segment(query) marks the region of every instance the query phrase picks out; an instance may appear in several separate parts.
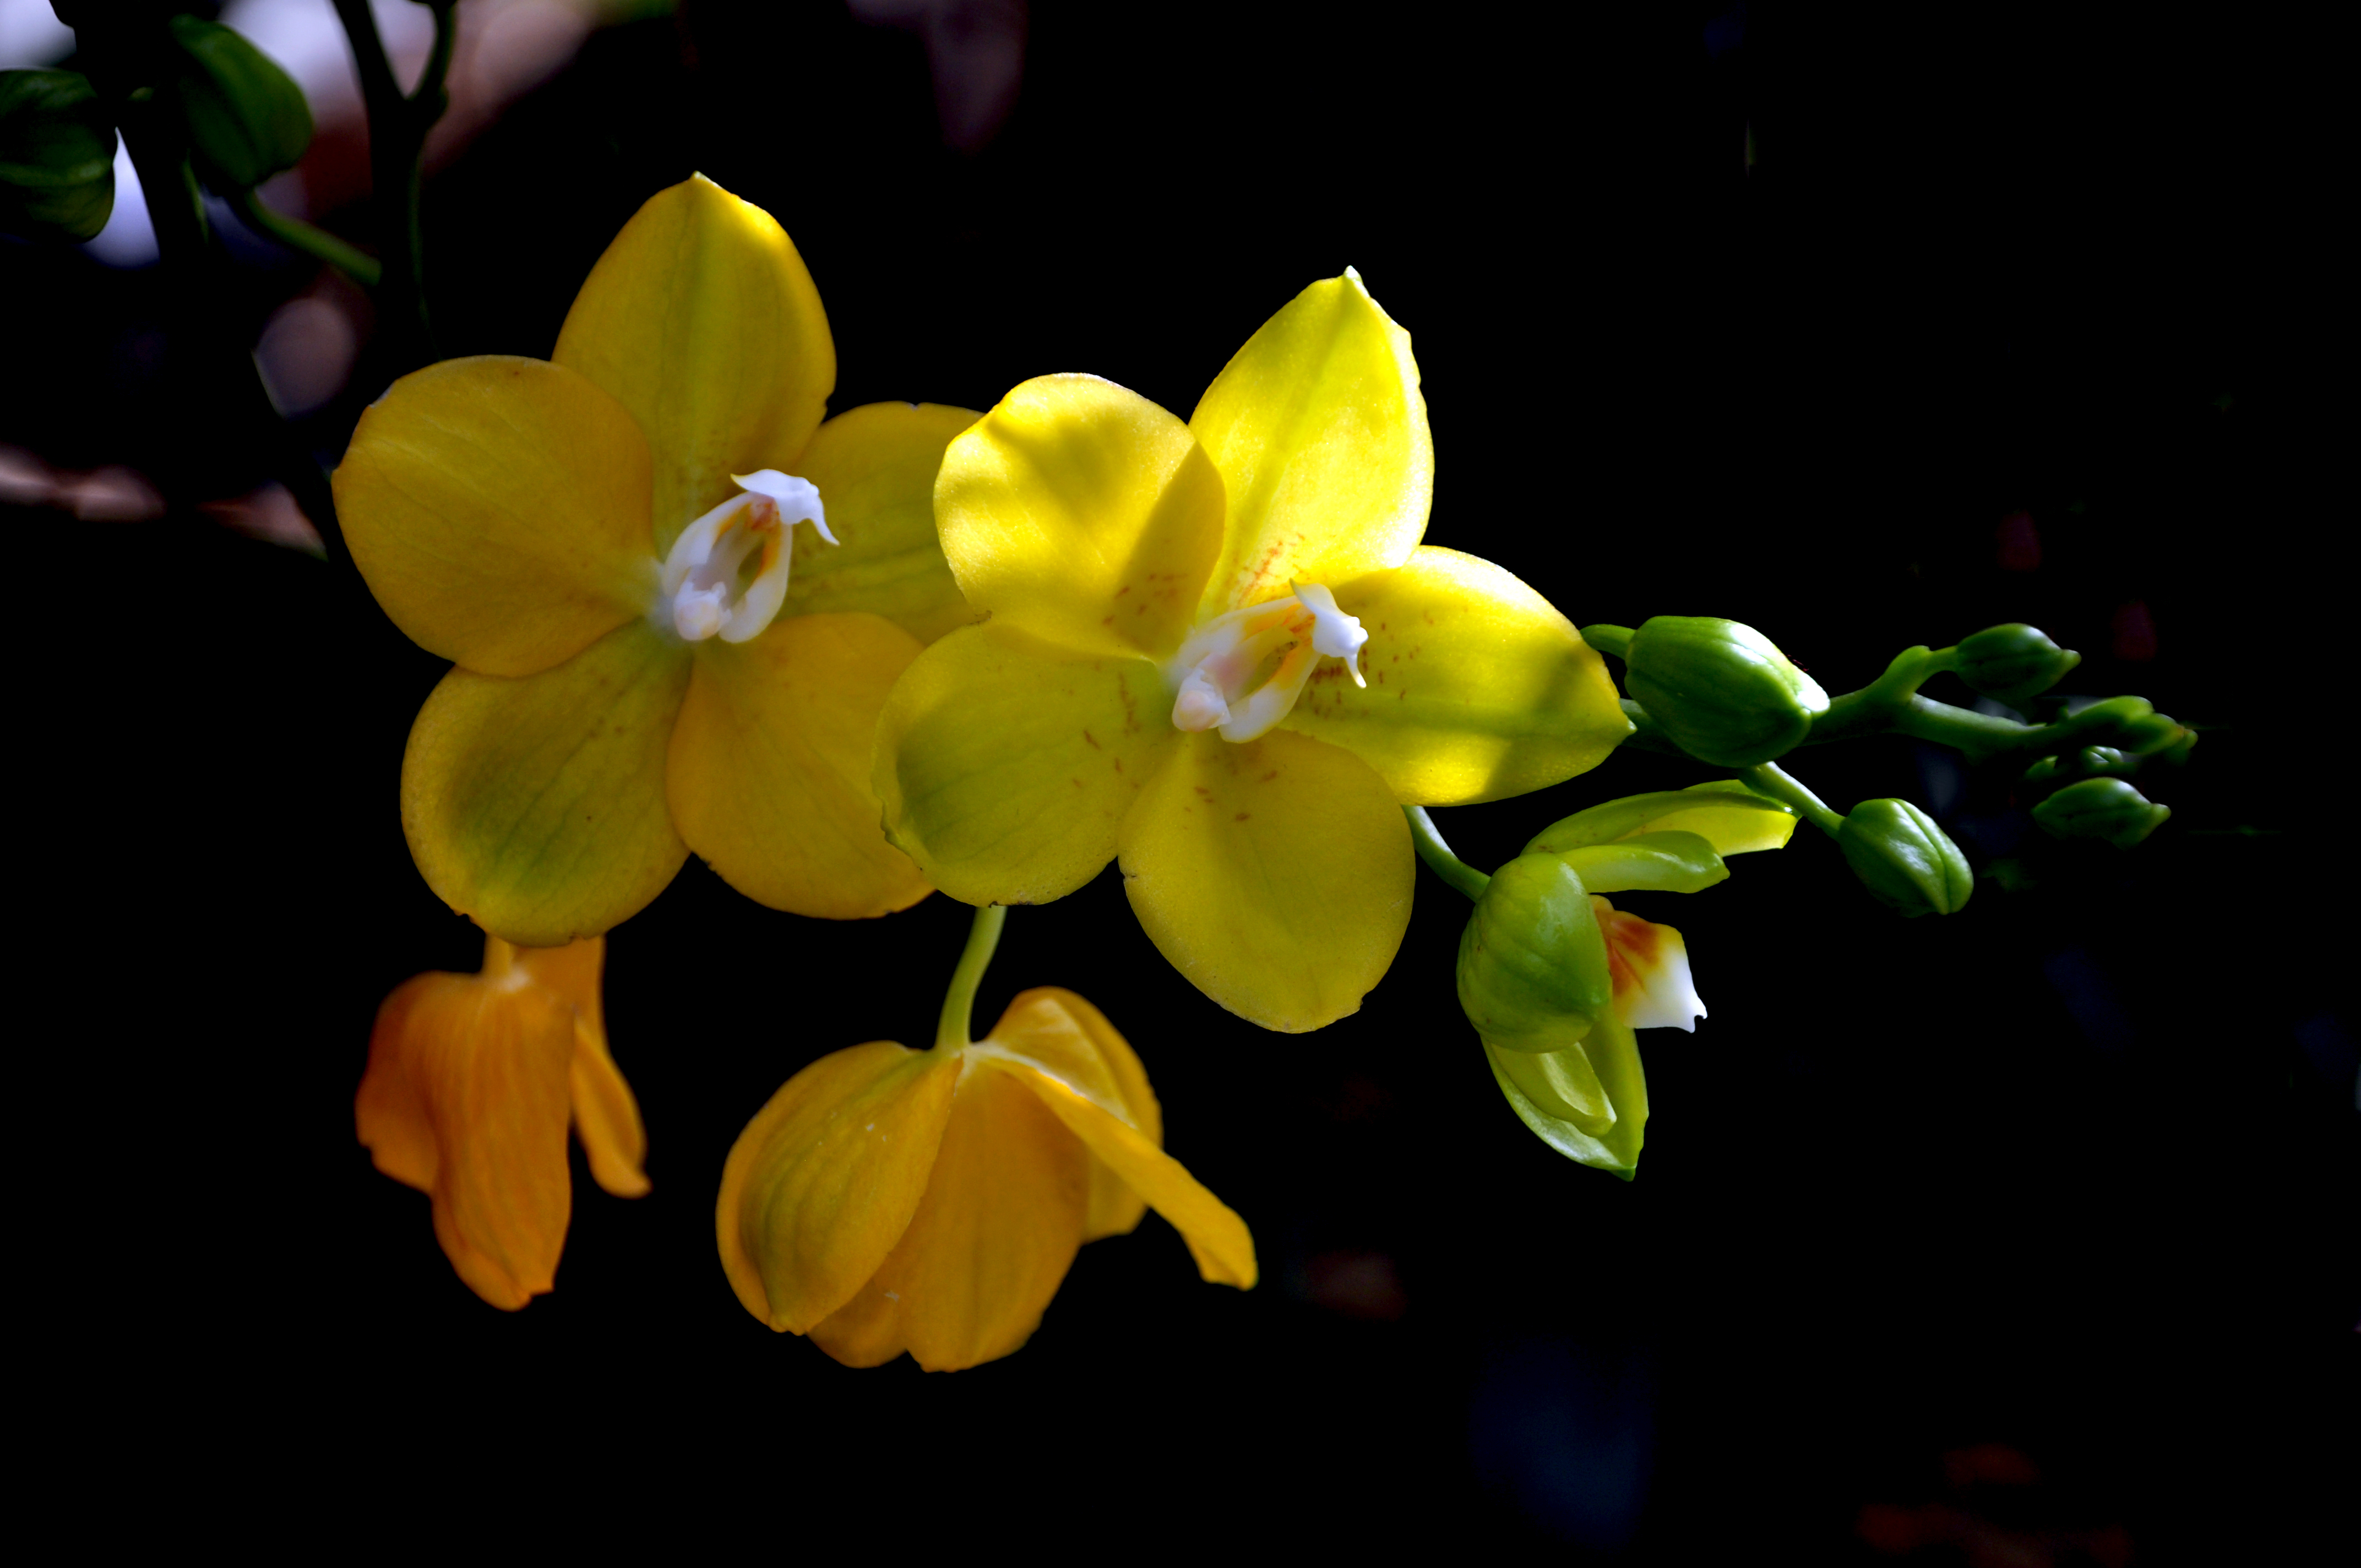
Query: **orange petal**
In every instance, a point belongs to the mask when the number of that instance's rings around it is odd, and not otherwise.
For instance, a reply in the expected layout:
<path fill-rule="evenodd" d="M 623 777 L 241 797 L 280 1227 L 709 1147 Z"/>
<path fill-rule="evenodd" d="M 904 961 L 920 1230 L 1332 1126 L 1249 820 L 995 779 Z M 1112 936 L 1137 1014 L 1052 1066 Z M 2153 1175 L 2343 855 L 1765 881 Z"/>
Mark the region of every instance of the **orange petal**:
<path fill-rule="evenodd" d="M 971 1049 L 923 1201 L 900 1242 L 860 1294 L 810 1332 L 814 1342 L 842 1364 L 858 1366 L 879 1365 L 906 1349 L 927 1371 L 957 1370 L 1005 1356 L 1020 1347 L 1034 1331 L 1081 1245 L 1087 1211 L 1089 1177 L 1082 1146 L 1036 1096 L 1006 1072 L 984 1069 Z M 1110 1125 L 1125 1125 L 1100 1111 Z"/>
<path fill-rule="evenodd" d="M 392 992 L 379 1009 L 371 1036 L 368 1066 L 355 1102 L 357 1138 L 369 1151 L 379 1171 L 423 1191 L 432 1191 L 439 1159 L 434 1129 L 414 1069 L 413 1020 L 423 1008 L 430 1017 L 449 1004 L 438 993 L 474 983 L 470 977 L 441 972 L 417 975 Z"/>
<path fill-rule="evenodd" d="M 1039 988 L 1019 994 L 991 1031 L 989 1041 L 1037 1063 L 1139 1132 L 1150 1144 L 1162 1146 L 1161 1113 L 1137 1054 L 1095 1006 L 1072 992 L 1056 988 Z M 1147 1203 L 1115 1171 L 1094 1155 L 1090 1158 L 1090 1195 L 1084 1241 L 1131 1233 L 1144 1217 Z"/>
<path fill-rule="evenodd" d="M 748 1124 L 728 1155 L 717 1206 L 717 1236 L 724 1269 L 743 1306 L 775 1330 L 804 1333 L 841 1307 L 874 1275 L 913 1222 L 950 1120 L 959 1071 L 957 1056 L 918 1052 L 882 1040 L 829 1054 L 796 1073 Z"/>

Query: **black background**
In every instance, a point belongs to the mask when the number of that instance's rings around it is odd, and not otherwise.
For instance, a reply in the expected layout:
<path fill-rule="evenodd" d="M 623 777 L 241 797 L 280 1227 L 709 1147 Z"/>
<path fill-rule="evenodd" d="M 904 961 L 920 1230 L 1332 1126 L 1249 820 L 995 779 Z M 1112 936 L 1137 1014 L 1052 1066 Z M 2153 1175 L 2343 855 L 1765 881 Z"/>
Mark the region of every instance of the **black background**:
<path fill-rule="evenodd" d="M 1163 1222 L 1087 1248 L 1026 1350 L 958 1376 L 845 1369 L 743 1313 L 713 1257 L 711 1194 L 737 1129 L 803 1063 L 864 1038 L 925 1042 L 968 912 L 939 897 L 887 921 L 835 926 L 760 910 L 697 866 L 610 939 L 610 1033 L 648 1118 L 653 1194 L 620 1203 L 577 1178 L 558 1290 L 503 1316 L 451 1276 L 418 1195 L 373 1173 L 349 1118 L 376 1002 L 420 969 L 473 969 L 479 944 L 412 871 L 394 809 L 403 732 L 439 670 L 319 563 L 227 534 L 186 508 L 267 478 L 270 453 L 146 371 L 162 316 L 156 280 L 11 244 L 0 250 L 10 347 L 0 434 L 61 465 L 135 462 L 175 500 L 164 521 L 115 526 L 15 510 L 28 729 L 16 749 L 24 839 L 19 1291 L 38 1299 L 71 1470 L 152 1478 L 133 1512 L 269 1539 L 344 1513 L 341 1541 L 752 1533 L 759 1549 L 893 1551 L 935 1527 L 1018 1548 L 1510 1546 L 1651 1562 L 1781 1548 L 1806 1561 L 1885 1561 L 1856 1530 L 1866 1506 L 1951 1508 L 1954 1539 L 1910 1560 L 1967 1562 L 2012 1530 L 2061 1561 L 2307 1561 L 2353 1472 L 2355 1058 L 2340 915 L 2343 725 L 2318 657 L 2347 612 L 2309 360 L 2326 352 L 2310 38 L 2261 22 L 2094 8 L 1678 9 L 1616 19 L 1514 9 L 1037 5 L 1014 115 L 980 154 L 943 147 L 918 38 L 820 5 L 714 7 L 608 30 L 428 185 L 428 281 L 443 352 L 547 353 L 574 288 L 640 201 L 697 170 L 782 219 L 826 298 L 842 366 L 834 409 L 893 396 L 984 407 L 1028 375 L 1095 370 L 1184 413 L 1233 350 L 1303 284 L 1352 264 L 1416 341 L 1440 462 L 1431 540 L 1501 562 L 1583 622 L 1710 612 L 1760 626 L 1834 692 L 1862 684 L 1898 649 L 2025 618 L 2087 655 L 2068 690 L 2139 693 L 2206 731 L 2191 764 L 2149 786 L 2177 815 L 2136 853 L 2045 851 L 2006 789 L 1900 740 L 1804 754 L 1795 771 L 1837 803 L 1896 793 L 1937 806 L 1980 866 L 2014 859 L 2037 878 L 1940 921 L 1888 917 L 1809 831 L 1700 897 L 1631 901 L 1686 931 L 1710 1020 L 1645 1038 L 1655 1117 L 1636 1182 L 1571 1167 L 1524 1133 L 1499 1101 L 1449 984 L 1464 900 L 1424 873 L 1402 955 L 1358 1015 L 1310 1036 L 1268 1036 L 1217 1010 L 1159 960 L 1108 876 L 1058 905 L 1014 912 L 977 1023 L 1027 985 L 1065 983 L 1097 1000 L 1147 1060 L 1176 1155 L 1254 1224 L 1265 1282 L 1247 1295 L 1202 1285 Z M 1582 804 L 1702 775 L 1636 752 L 1538 797 L 1438 815 L 1466 858 L 1487 866 Z M 247 261 L 223 309 L 255 325 L 308 271 Z M 2037 1481 L 1953 1484 L 1943 1456 L 1997 1442 L 2026 1455 Z M 372 362 L 303 435 L 331 457 L 385 371 Z M 1391 1269 L 1399 1295 L 1335 1289 L 1338 1270 Z"/>

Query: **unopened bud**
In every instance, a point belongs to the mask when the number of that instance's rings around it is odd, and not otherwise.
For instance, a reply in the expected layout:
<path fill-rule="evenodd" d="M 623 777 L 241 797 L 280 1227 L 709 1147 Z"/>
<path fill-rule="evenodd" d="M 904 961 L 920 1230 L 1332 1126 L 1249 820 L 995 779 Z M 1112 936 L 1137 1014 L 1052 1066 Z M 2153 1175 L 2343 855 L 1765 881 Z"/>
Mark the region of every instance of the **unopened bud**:
<path fill-rule="evenodd" d="M 2117 778 L 2097 776 L 2067 786 L 2036 806 L 2032 813 L 2037 824 L 2052 836 L 2066 839 L 2096 839 L 2126 850 L 2142 841 L 2170 816 L 2169 808 L 2148 800 L 2128 783 Z"/>
<path fill-rule="evenodd" d="M 1697 759 L 1719 766 L 1742 769 L 1778 758 L 1806 738 L 1814 718 L 1829 707 L 1826 692 L 1755 629 L 1718 618 L 1660 616 L 1644 622 L 1632 636 L 1626 662 L 1629 691 L 1670 739 Z"/>
<path fill-rule="evenodd" d="M 2037 629 L 2023 623 L 2011 623 L 1985 629 L 1962 641 L 1957 647 L 1957 674 L 1971 689 L 2002 703 L 2019 707 L 2056 684 L 2081 663 L 2080 653 L 2061 648 Z"/>
<path fill-rule="evenodd" d="M 1880 902 L 1907 916 L 1955 913 L 1967 903 L 1973 890 L 1972 873 L 1956 844 L 1918 807 L 1900 799 L 1883 798 L 1861 803 L 1846 817 L 1836 840 L 1855 875 Z"/>

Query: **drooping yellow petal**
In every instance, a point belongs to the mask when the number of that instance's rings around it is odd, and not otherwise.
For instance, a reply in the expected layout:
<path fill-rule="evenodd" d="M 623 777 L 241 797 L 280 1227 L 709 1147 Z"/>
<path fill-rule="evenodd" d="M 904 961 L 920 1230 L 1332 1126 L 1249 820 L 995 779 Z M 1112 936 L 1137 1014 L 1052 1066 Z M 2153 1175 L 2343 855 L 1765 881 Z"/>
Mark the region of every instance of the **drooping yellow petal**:
<path fill-rule="evenodd" d="M 1402 564 L 1426 530 L 1433 488 L 1434 454 L 1409 335 L 1371 300 L 1356 271 L 1310 286 L 1258 330 L 1208 388 L 1189 422 L 1227 488 L 1229 511 L 1220 560 L 1203 589 L 1202 618 L 1285 594 L 1290 579 L 1330 585 Z"/>
<path fill-rule="evenodd" d="M 971 1058 L 963 1074 L 924 1196 L 899 1243 L 858 1295 L 809 1334 L 828 1354 L 850 1366 L 879 1365 L 906 1349 L 927 1371 L 957 1370 L 1007 1355 L 1027 1340 L 1069 1268 L 1083 1236 L 1088 1184 L 1083 1146 L 1025 1084 Z"/>
<path fill-rule="evenodd" d="M 602 974 L 606 938 L 596 936 L 558 948 L 511 948 L 509 960 L 574 1011 L 576 1045 L 570 1073 L 574 1124 L 594 1180 L 610 1195 L 635 1199 L 651 1190 L 643 1169 L 646 1149 L 644 1126 L 635 1097 L 612 1058 L 603 1020 Z"/>
<path fill-rule="evenodd" d="M 1093 376 L 1057 375 L 1023 382 L 947 449 L 935 492 L 935 512 L 945 554 L 972 609 L 1072 652 L 1169 656 L 1183 639 L 1223 536 L 1223 489 L 1220 478 L 1186 424 L 1137 394 Z"/>
<path fill-rule="evenodd" d="M 1095 1006 L 1071 991 L 1040 987 L 1019 994 L 993 1029 L 986 1042 L 1026 1058 L 1060 1078 L 1160 1149 L 1162 1143 L 1162 1113 L 1137 1053 Z M 1109 1166 L 1093 1155 L 1085 1241 L 1132 1232 L 1145 1214 L 1146 1201 Z"/>
<path fill-rule="evenodd" d="M 1281 729 L 1249 743 L 1232 744 L 1209 732 L 1187 734 L 1122 825 L 1121 857 L 1131 903 L 1149 938 L 1181 973 L 1221 1005 L 1267 1028 L 1301 1033 L 1353 1013 L 1390 964 L 1410 918 L 1413 862 L 1407 822 L 1383 780 L 1346 751 Z"/>
<path fill-rule="evenodd" d="M 823 918 L 867 918 L 909 906 L 930 890 L 916 864 L 884 839 L 869 780 L 873 738 L 887 692 L 921 647 L 906 631 L 874 614 L 826 614 L 783 619 L 752 641 L 734 645 L 716 640 L 697 645 L 696 672 L 671 741 L 668 784 L 673 818 L 686 842 L 737 890 L 772 907 Z"/>
<path fill-rule="evenodd" d="M 669 883 L 687 853 L 665 807 L 664 770 L 671 730 L 689 679 L 688 653 L 636 620 L 542 674 L 511 681 L 454 669 L 435 689 L 413 724 L 402 769 L 401 806 L 404 829 L 419 870 L 439 897 L 490 931 L 522 945 L 554 948 L 605 930 L 643 907 Z"/>
<path fill-rule="evenodd" d="M 1380 773 L 1404 805 L 1458 805 L 1505 798 L 1553 784 L 1595 767 L 1631 729 L 1604 664 L 1565 616 L 1512 575 L 1475 556 L 1422 545 L 1397 570 L 1375 572 L 1333 587 L 1340 609 L 1357 618 L 1369 636 L 1359 663 L 1367 686 L 1356 686 L 1341 661 L 1323 661 L 1286 722 L 1287 727 L 1346 748 Z"/>
<path fill-rule="evenodd" d="M 986 1058 L 994 1067 L 1026 1084 L 1085 1146 L 1179 1230 L 1206 1280 L 1249 1289 L 1259 1277 L 1251 1236 L 1243 1220 L 1139 1131 L 1071 1083 L 1018 1057 Z"/>
<path fill-rule="evenodd" d="M 717 1208 L 717 1237 L 725 1272 L 746 1310 L 779 1332 L 807 1332 L 850 1300 L 877 1271 L 909 1226 L 925 1191 L 950 1113 L 961 1065 L 956 1056 L 917 1052 L 882 1040 L 829 1054 L 796 1074 L 746 1126 L 727 1157 Z"/>
<path fill-rule="evenodd" d="M 1175 737 L 1166 713 L 1170 699 L 1157 667 L 1138 658 L 1073 655 L 996 622 L 956 630 L 920 654 L 894 688 L 877 727 L 873 780 L 888 833 L 936 887 L 971 905 L 1046 903 L 1071 892 L 1097 874 L 1115 853 L 1119 826 Z"/>
<path fill-rule="evenodd" d="M 435 1234 L 460 1277 L 489 1303 L 512 1310 L 552 1288 L 571 1209 L 566 1146 L 574 1010 L 520 974 L 500 979 L 428 973 L 399 988 L 380 1011 L 368 1072 L 357 1103 L 360 1133 L 383 1171 L 431 1190 Z"/>
<path fill-rule="evenodd" d="M 771 215 L 697 175 L 653 196 L 617 236 L 583 285 L 563 325 L 553 359 L 583 373 L 619 400 L 644 430 L 653 458 L 654 553 L 664 554 L 686 524 L 737 491 L 730 477 L 771 466 L 790 472 L 818 426 L 837 375 L 832 339 L 817 290 L 793 244 Z"/>
<path fill-rule="evenodd" d="M 527 358 L 480 356 L 445 361 L 404 377 L 364 412 L 334 481 L 336 510 L 354 559 L 381 606 L 403 631 L 432 652 L 488 674 L 526 675 L 555 666 L 646 609 L 658 576 L 649 523 L 650 457 L 647 444 L 626 409 L 574 371 Z"/>
<path fill-rule="evenodd" d="M 971 411 L 939 405 L 885 402 L 853 409 L 823 423 L 800 457 L 797 474 L 818 488 L 837 545 L 829 545 L 811 529 L 797 529 L 785 615 L 864 611 L 886 617 L 924 644 L 974 619 L 944 557 L 933 515 L 933 488 L 946 445 L 981 416 Z"/>
<path fill-rule="evenodd" d="M 1526 1125 L 1561 1153 L 1581 1163 L 1629 1177 L 1636 1168 L 1648 1113 L 1646 1086 L 1632 1027 L 1611 1014 L 1601 1015 L 1578 1047 L 1597 1080 L 1612 1102 L 1616 1120 L 1605 1132 L 1595 1135 L 1575 1121 L 1551 1113 L 1528 1095 L 1510 1073 L 1514 1053 L 1504 1052 L 1488 1043 L 1484 1046 L 1494 1075 L 1513 1111 Z"/>
<path fill-rule="evenodd" d="M 1719 856 L 1783 848 L 1790 839 L 1798 820 L 1792 808 L 1751 792 L 1736 781 L 1715 781 L 1683 790 L 1657 792 L 1609 801 L 1577 813 L 1550 826 L 1526 844 L 1524 853 L 1558 853 L 1587 846 L 1621 841 L 1644 834 L 1676 831 L 1697 834 Z"/>

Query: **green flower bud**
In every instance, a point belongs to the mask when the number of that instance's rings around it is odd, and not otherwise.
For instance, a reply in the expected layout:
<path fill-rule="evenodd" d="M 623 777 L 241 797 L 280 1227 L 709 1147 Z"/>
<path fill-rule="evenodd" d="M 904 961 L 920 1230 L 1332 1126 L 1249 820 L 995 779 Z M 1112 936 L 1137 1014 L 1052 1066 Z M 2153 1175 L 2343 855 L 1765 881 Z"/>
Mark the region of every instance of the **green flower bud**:
<path fill-rule="evenodd" d="M 31 239 L 89 240 L 103 229 L 112 211 L 115 190 L 113 169 L 116 142 L 114 126 L 87 79 L 77 72 L 49 70 L 0 71 L 0 229 Z"/>
<path fill-rule="evenodd" d="M 2086 707 L 2061 723 L 2061 731 L 2073 740 L 2114 748 L 2135 756 L 2186 751 L 2194 740 L 2193 734 L 2168 716 L 2157 713 L 2147 700 L 2136 696 L 2118 696 Z"/>
<path fill-rule="evenodd" d="M 1457 965 L 1458 995 L 1469 1021 L 1487 1041 L 1507 1051 L 1549 1052 L 1577 1043 L 1589 1030 L 1593 1016 L 1609 1005 L 1613 992 L 1608 953 L 1587 888 L 1576 873 L 1555 855 L 1522 855 L 1496 872 L 1463 932 Z"/>
<path fill-rule="evenodd" d="M 2098 839 L 2126 850 L 2142 841 L 2170 816 L 2169 808 L 2149 801 L 2129 784 L 2118 778 L 2098 777 L 2070 784 L 2036 806 L 2032 814 L 2037 823 L 2052 836 L 2066 839 Z"/>
<path fill-rule="evenodd" d="M 2091 746 L 2065 755 L 2042 758 L 2026 771 L 2022 781 L 2037 788 L 2055 788 L 2069 782 L 2089 777 L 2127 774 L 2139 765 L 2139 759 L 2127 757 L 2122 751 L 2110 747 Z"/>
<path fill-rule="evenodd" d="M 1829 700 L 1822 688 L 1755 630 L 1733 621 L 1713 618 L 1660 616 L 1644 622 L 1632 636 L 1627 661 L 1627 685 L 1631 695 L 1675 743 L 1700 761 L 1733 769 L 1752 766 L 1782 756 L 1805 738 L 1815 716 L 1827 710 Z"/>
<path fill-rule="evenodd" d="M 247 190 L 300 161 L 314 133 L 312 116 L 300 88 L 280 68 L 233 29 L 187 15 L 175 15 L 170 24 L 179 55 L 178 96 L 196 170 L 208 185 L 224 192 Z"/>
<path fill-rule="evenodd" d="M 1836 839 L 1854 874 L 1880 902 L 1907 916 L 1955 913 L 1967 903 L 1973 890 L 1972 874 L 1957 845 L 1918 807 L 1900 799 L 1883 798 L 1861 803 L 1845 819 Z"/>
<path fill-rule="evenodd" d="M 2022 623 L 2010 623 L 1985 629 L 1962 641 L 1956 649 L 1958 675 L 1975 692 L 2013 707 L 2020 707 L 2055 684 L 2081 663 L 2081 654 L 2059 647 L 2039 630 Z"/>

